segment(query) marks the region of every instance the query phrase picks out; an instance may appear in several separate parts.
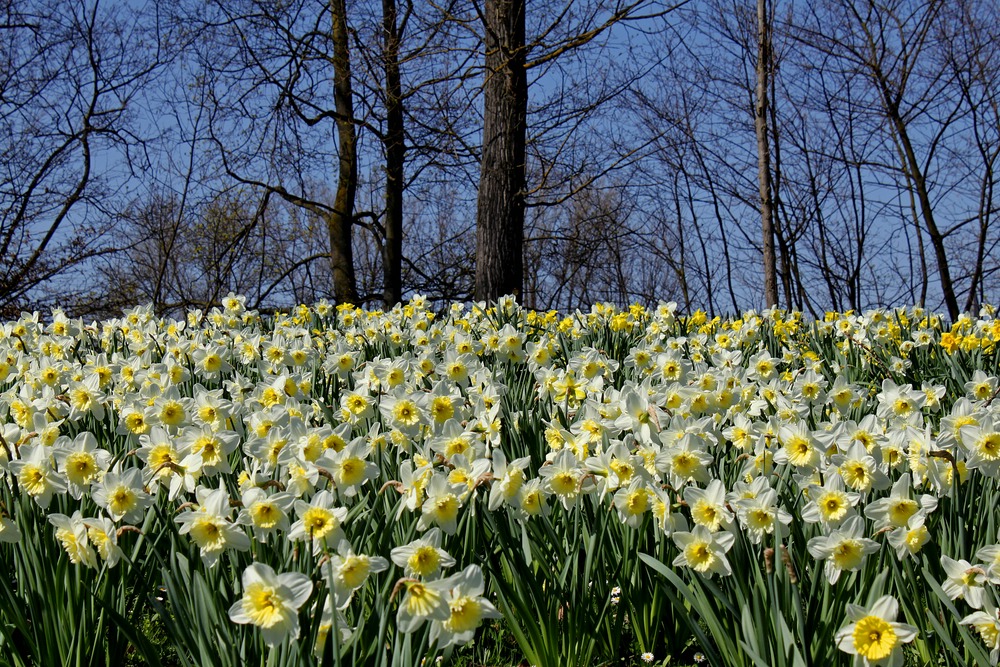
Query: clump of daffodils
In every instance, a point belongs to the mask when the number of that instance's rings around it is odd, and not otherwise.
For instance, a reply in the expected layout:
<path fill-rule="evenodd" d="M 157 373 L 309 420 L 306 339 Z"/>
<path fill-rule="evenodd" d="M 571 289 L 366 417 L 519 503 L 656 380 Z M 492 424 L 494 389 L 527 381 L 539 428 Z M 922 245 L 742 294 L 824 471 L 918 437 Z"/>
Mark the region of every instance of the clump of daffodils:
<path fill-rule="evenodd" d="M 481 625 L 501 613 L 490 601 L 497 577 L 517 578 L 488 560 L 500 549 L 488 527 L 509 521 L 531 562 L 531 537 L 586 519 L 639 540 L 653 536 L 681 581 L 714 588 L 763 552 L 769 570 L 785 567 L 789 580 L 812 578 L 804 588 L 837 595 L 890 558 L 917 572 L 936 571 L 945 596 L 971 613 L 962 618 L 997 660 L 1000 633 L 994 605 L 1000 580 L 1000 546 L 979 543 L 972 561 L 947 552 L 948 505 L 972 480 L 978 489 L 994 489 L 1000 477 L 1000 404 L 995 367 L 1000 323 L 989 308 L 949 324 L 920 308 L 830 314 L 815 321 L 775 309 L 728 318 L 678 314 L 675 304 L 623 309 L 605 303 L 569 316 L 525 310 L 511 300 L 433 309 L 423 297 L 384 312 L 322 303 L 265 318 L 230 294 L 219 305 L 172 320 L 144 306 L 90 326 L 55 312 L 50 323 L 34 313 L 0 325 L 0 485 L 10 502 L 0 503 L 0 549 L 19 549 L 29 526 L 45 526 L 44 543 L 74 566 L 101 570 L 151 558 L 153 549 L 199 555 L 190 566 L 205 573 L 244 572 L 241 598 L 225 601 L 232 622 L 255 626 L 269 646 L 297 638 L 305 621 L 321 655 L 332 637 L 346 643 L 374 607 L 401 634 L 424 631 L 438 649 L 470 642 Z M 855 656 L 856 665 L 897 664 L 914 630 L 896 620 L 897 602 L 887 596 L 868 609 L 853 607 L 835 645 Z M 615 588 L 609 605 L 626 607 L 642 597 Z M 966 376 L 958 383 L 942 379 L 952 367 Z M 277 575 L 265 562 L 296 570 Z"/>

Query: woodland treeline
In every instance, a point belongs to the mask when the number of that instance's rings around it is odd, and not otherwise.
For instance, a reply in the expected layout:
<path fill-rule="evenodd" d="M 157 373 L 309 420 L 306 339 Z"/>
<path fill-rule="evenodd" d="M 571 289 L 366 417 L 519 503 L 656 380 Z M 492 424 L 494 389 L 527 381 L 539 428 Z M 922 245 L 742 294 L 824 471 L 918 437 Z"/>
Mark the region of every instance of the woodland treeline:
<path fill-rule="evenodd" d="M 416 292 L 435 300 L 491 299 L 510 292 L 531 307 L 571 309 L 599 301 L 654 303 L 662 298 L 715 314 L 774 304 L 814 313 L 907 303 L 943 309 L 952 316 L 1000 297 L 996 182 L 1000 139 L 1000 8 L 995 0 L 695 0 L 665 3 L 649 0 L 132 0 L 0 0 L 0 313 L 57 305 L 76 315 L 113 314 L 125 306 L 151 302 L 161 314 L 216 304 L 229 292 L 245 294 L 251 307 L 272 308 L 318 299 L 388 306 Z"/>

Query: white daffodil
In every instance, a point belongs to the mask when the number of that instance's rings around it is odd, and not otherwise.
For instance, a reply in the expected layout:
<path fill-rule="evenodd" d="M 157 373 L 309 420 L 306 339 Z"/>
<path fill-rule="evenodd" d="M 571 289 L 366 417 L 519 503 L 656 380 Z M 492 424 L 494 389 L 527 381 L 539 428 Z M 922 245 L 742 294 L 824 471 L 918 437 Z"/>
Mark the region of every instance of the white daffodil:
<path fill-rule="evenodd" d="M 876 449 L 869 452 L 861 442 L 853 441 L 849 444 L 846 453 L 834 455 L 831 459 L 831 463 L 836 466 L 847 487 L 856 492 L 865 495 L 874 490 L 881 490 L 889 487 L 890 481 L 873 454 L 881 451 Z"/>
<path fill-rule="evenodd" d="M 343 610 L 348 606 L 355 591 L 362 586 L 370 575 L 383 571 L 388 568 L 388 561 L 384 558 L 365 555 L 356 553 L 347 540 L 342 540 L 338 546 L 336 554 L 331 555 L 330 560 L 323 564 L 321 571 L 325 581 L 332 582 L 332 588 L 336 609 Z"/>
<path fill-rule="evenodd" d="M 564 448 L 555 453 L 549 465 L 542 466 L 539 471 L 539 476 L 543 481 L 547 491 L 559 499 L 565 508 L 569 509 L 574 506 L 582 495 L 595 488 L 592 480 L 587 472 L 581 466 L 576 454 L 570 448 Z"/>
<path fill-rule="evenodd" d="M 710 576 L 715 573 L 725 577 L 733 573 L 725 554 L 734 545 L 735 537 L 732 533 L 724 532 L 712 533 L 703 526 L 697 526 L 690 532 L 673 532 L 672 539 L 681 552 L 673 561 L 673 566 L 683 566 L 691 568 L 700 574 Z"/>
<path fill-rule="evenodd" d="M 713 533 L 723 529 L 731 530 L 733 526 L 733 513 L 726 507 L 726 491 L 724 483 L 720 480 L 714 478 L 704 489 L 689 485 L 684 488 L 683 497 L 690 510 L 692 521 L 697 526 L 703 526 Z"/>
<path fill-rule="evenodd" d="M 888 543 L 896 550 L 897 558 L 901 560 L 907 557 L 915 558 L 917 553 L 930 541 L 930 534 L 925 524 L 926 516 L 920 512 L 910 518 L 905 525 L 893 529 L 888 535 Z"/>
<path fill-rule="evenodd" d="M 125 471 L 113 471 L 106 473 L 99 484 L 95 484 L 92 490 L 91 497 L 98 506 L 104 508 L 115 522 L 123 521 L 129 524 L 136 524 L 141 522 L 145 515 L 146 509 L 151 503 L 151 498 L 144 490 L 142 471 L 137 468 L 132 468 Z"/>
<path fill-rule="evenodd" d="M 836 633 L 836 642 L 839 649 L 854 656 L 853 667 L 899 666 L 903 664 L 902 644 L 913 641 L 917 634 L 917 627 L 896 621 L 898 613 L 898 604 L 892 596 L 883 596 L 876 601 L 870 609 L 851 604 L 847 605 L 847 615 L 851 622 Z"/>
<path fill-rule="evenodd" d="M 276 574 L 272 568 L 260 563 L 253 563 L 244 570 L 242 577 L 243 595 L 229 610 L 229 618 L 236 624 L 251 624 L 259 628 L 265 643 L 269 646 L 276 646 L 286 639 L 297 639 L 300 631 L 298 611 L 307 601 L 313 590 L 313 583 L 306 575 L 299 573 Z"/>
<path fill-rule="evenodd" d="M 633 528 L 639 527 L 645 514 L 651 509 L 653 497 L 645 480 L 637 477 L 632 480 L 627 487 L 621 488 L 614 494 L 613 502 L 621 522 Z"/>
<path fill-rule="evenodd" d="M 961 624 L 971 626 L 976 630 L 986 647 L 990 652 L 990 664 L 996 666 L 1000 660 L 1000 616 L 996 607 L 988 598 L 984 600 L 983 610 L 972 613 L 962 619 Z"/>
<path fill-rule="evenodd" d="M 1000 584 L 1000 543 L 983 547 L 976 552 L 975 556 L 978 561 L 982 562 L 988 579 L 993 585 Z"/>
<path fill-rule="evenodd" d="M 667 476 L 670 485 L 677 489 L 690 482 L 706 484 L 712 479 L 707 467 L 712 463 L 714 457 L 705 450 L 701 440 L 687 434 L 678 439 L 668 442 L 664 441 L 662 450 L 656 455 L 655 462 L 656 471 Z M 662 431 L 660 435 L 661 440 L 665 440 L 665 435 Z"/>
<path fill-rule="evenodd" d="M 91 484 L 99 480 L 107 469 L 111 458 L 111 453 L 98 447 L 97 439 L 91 432 L 83 431 L 72 440 L 64 436 L 58 439 L 52 453 L 66 481 L 69 493 L 74 499 L 80 500 L 84 492 L 89 490 Z"/>
<path fill-rule="evenodd" d="M 250 548 L 250 539 L 240 528 L 231 522 L 230 498 L 224 486 L 220 485 L 219 489 L 210 490 L 200 486 L 197 490 L 198 503 L 195 509 L 186 510 L 176 517 L 175 521 L 181 524 L 180 534 L 189 536 L 200 549 L 202 559 L 207 567 L 213 567 L 225 549 L 246 550 Z"/>
<path fill-rule="evenodd" d="M 400 632 L 407 633 L 412 632 L 420 627 L 426 621 L 447 621 L 451 615 L 448 599 L 448 592 L 451 586 L 449 578 L 427 581 L 405 580 L 401 583 L 405 588 L 405 592 L 400 602 L 396 617 L 397 627 Z"/>
<path fill-rule="evenodd" d="M 113 568 L 124 555 L 123 551 L 118 545 L 118 528 L 112 520 L 103 518 L 86 518 L 82 520 L 86 527 L 88 539 L 95 549 L 97 553 L 109 568 Z"/>
<path fill-rule="evenodd" d="M 15 522 L 9 517 L 4 516 L 0 518 L 0 543 L 4 543 L 17 544 L 21 539 L 21 533 Z"/>
<path fill-rule="evenodd" d="M 54 494 L 65 492 L 67 487 L 66 481 L 54 470 L 52 463 L 51 448 L 41 445 L 25 445 L 20 448 L 20 458 L 10 462 L 8 467 L 21 489 L 30 497 L 44 510 L 48 507 Z"/>
<path fill-rule="evenodd" d="M 250 525 L 257 540 L 264 543 L 270 534 L 289 530 L 289 522 L 288 515 L 295 501 L 294 496 L 286 492 L 270 494 L 263 489 L 255 486 L 251 486 L 242 492 L 242 503 L 243 507 L 236 520 L 237 525 Z"/>
<path fill-rule="evenodd" d="M 433 619 L 430 632 L 431 641 L 438 640 L 438 646 L 443 648 L 454 645 L 465 644 L 472 640 L 475 632 L 485 619 L 501 617 L 500 613 L 483 595 L 485 585 L 481 569 L 475 565 L 470 565 L 460 573 L 454 575 L 443 581 L 447 583 L 446 599 L 450 615 L 444 620 Z"/>
<path fill-rule="evenodd" d="M 530 457 L 521 457 L 512 461 L 508 462 L 504 453 L 499 449 L 493 452 L 492 467 L 493 482 L 490 486 L 490 491 L 488 507 L 490 511 L 496 511 L 501 505 L 513 503 L 517 498 L 526 479 L 526 469 L 530 462 Z"/>
<path fill-rule="evenodd" d="M 941 584 L 942 591 L 952 600 L 963 599 L 974 609 L 981 609 L 983 605 L 987 575 L 984 569 L 965 560 L 954 560 L 942 554 L 941 563 L 947 577 Z"/>
<path fill-rule="evenodd" d="M 394 564 L 402 568 L 407 577 L 420 577 L 427 579 L 434 576 L 444 567 L 450 567 L 455 564 L 455 560 L 441 546 L 441 528 L 434 527 L 429 530 L 420 538 L 402 546 L 395 548 L 388 554 Z"/>
<path fill-rule="evenodd" d="M 427 496 L 421 507 L 421 516 L 418 522 L 418 530 L 425 530 L 432 526 L 439 526 L 446 534 L 453 535 L 457 530 L 457 523 L 462 504 L 462 499 L 468 487 L 450 483 L 444 474 L 434 474 L 430 479 L 426 491 Z"/>
<path fill-rule="evenodd" d="M 55 536 L 65 550 L 73 564 L 80 564 L 94 568 L 98 567 L 97 556 L 87 534 L 87 528 L 80 512 L 76 511 L 71 517 L 58 513 L 53 513 L 48 516 L 48 520 L 55 528 Z"/>
<path fill-rule="evenodd" d="M 907 525 L 911 518 L 918 513 L 926 516 L 935 510 L 937 506 L 937 498 L 928 494 L 922 494 L 916 499 L 911 498 L 911 479 L 909 473 L 905 473 L 893 485 L 889 496 L 873 501 L 866 507 L 864 512 L 865 516 L 873 520 L 875 530 L 880 530 L 887 527 L 899 528 Z"/>
<path fill-rule="evenodd" d="M 295 510 L 299 518 L 290 527 L 288 537 L 292 540 L 306 540 L 312 545 L 314 554 L 319 554 L 323 549 L 324 545 L 331 547 L 337 544 L 344 537 L 342 526 L 347 517 L 347 507 L 333 507 L 334 500 L 333 496 L 329 491 L 323 490 L 314 495 L 310 502 L 299 500 L 295 501 Z"/>
<path fill-rule="evenodd" d="M 864 529 L 864 520 L 857 514 L 847 519 L 839 528 L 835 529 L 828 535 L 811 538 L 807 544 L 807 550 L 816 560 L 825 560 L 825 572 L 828 582 L 832 585 L 836 583 L 843 572 L 860 570 L 866 556 L 879 550 L 880 546 L 877 542 L 863 537 Z"/>
<path fill-rule="evenodd" d="M 819 523 L 827 530 L 840 526 L 847 519 L 856 514 L 854 507 L 860 499 L 860 493 L 846 491 L 843 479 L 837 472 L 831 471 L 826 476 L 823 486 L 809 485 L 806 489 L 806 495 L 811 499 L 803 508 L 801 512 L 802 520 L 808 523 Z"/>
<path fill-rule="evenodd" d="M 752 544 L 760 544 L 766 536 L 775 535 L 782 538 L 789 533 L 788 525 L 792 522 L 792 517 L 783 507 L 779 506 L 777 493 L 774 489 L 768 488 L 751 497 L 735 501 L 735 507 L 739 520 Z"/>

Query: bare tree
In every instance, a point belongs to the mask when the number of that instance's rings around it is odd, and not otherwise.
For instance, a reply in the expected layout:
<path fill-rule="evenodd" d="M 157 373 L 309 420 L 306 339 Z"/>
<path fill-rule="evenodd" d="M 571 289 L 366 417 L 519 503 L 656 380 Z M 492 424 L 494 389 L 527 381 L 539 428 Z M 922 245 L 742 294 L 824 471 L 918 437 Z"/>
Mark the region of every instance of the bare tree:
<path fill-rule="evenodd" d="M 93 296 L 74 290 L 61 279 L 93 258 L 111 250 L 108 238 L 111 204 L 122 180 L 143 167 L 143 139 L 133 122 L 135 95 L 164 62 L 158 47 L 162 36 L 144 24 L 142 11 L 101 6 L 100 2 L 25 2 L 10 0 L 3 3 L 3 21 L 0 25 L 0 60 L 5 64 L 0 74 L 0 309 L 12 310 L 59 284 L 64 303 Z M 115 163 L 124 165 L 124 170 L 113 168 Z"/>
<path fill-rule="evenodd" d="M 506 293 L 522 294 L 525 211 L 527 206 L 561 204 L 591 183 L 613 171 L 620 162 L 645 147 L 630 147 L 602 168 L 578 171 L 590 176 L 577 182 L 575 190 L 553 189 L 548 173 L 565 173 L 561 163 L 577 132 L 588 126 L 583 120 L 626 91 L 630 80 L 617 85 L 607 76 L 605 87 L 598 86 L 588 91 L 590 99 L 580 106 L 565 90 L 544 101 L 547 108 L 529 109 L 530 71 L 548 72 L 588 46 L 600 46 L 616 26 L 657 20 L 673 8 L 648 0 L 582 3 L 569 1 L 553 15 L 550 11 L 530 22 L 524 0 L 487 0 L 480 15 L 486 51 L 483 102 L 484 108 L 483 144 L 477 206 L 476 296 L 480 299 L 494 299 Z M 527 184 L 529 146 L 544 146 L 546 135 L 558 145 L 552 155 L 540 156 L 536 183 Z M 545 200 L 528 202 L 528 194 Z M 529 123 L 533 121 L 533 136 L 529 137 Z"/>
<path fill-rule="evenodd" d="M 756 95 L 754 113 L 758 158 L 758 177 L 763 241 L 764 289 L 766 306 L 773 307 L 778 304 L 777 275 L 775 256 L 774 202 L 772 181 L 771 152 L 768 135 L 769 108 L 768 95 L 770 86 L 769 81 L 773 64 L 771 40 L 771 17 L 766 0 L 757 0 L 757 46 L 756 73 Z"/>
<path fill-rule="evenodd" d="M 883 119 L 895 152 L 894 170 L 902 178 L 905 195 L 912 198 L 913 220 L 919 222 L 921 240 L 925 234 L 935 258 L 942 298 L 951 318 L 958 317 L 959 307 L 946 240 L 950 232 L 941 223 L 935 200 L 933 171 L 939 166 L 938 156 L 953 124 L 964 115 L 955 90 L 954 75 L 934 56 L 938 46 L 934 28 L 941 19 L 944 3 L 933 0 L 914 2 L 907 0 L 835 0 L 814 10 L 810 20 L 797 26 L 797 35 L 811 49 L 834 58 L 838 66 L 862 74 L 878 103 L 878 112 Z M 922 130 L 925 122 L 934 125 L 929 133 Z"/>

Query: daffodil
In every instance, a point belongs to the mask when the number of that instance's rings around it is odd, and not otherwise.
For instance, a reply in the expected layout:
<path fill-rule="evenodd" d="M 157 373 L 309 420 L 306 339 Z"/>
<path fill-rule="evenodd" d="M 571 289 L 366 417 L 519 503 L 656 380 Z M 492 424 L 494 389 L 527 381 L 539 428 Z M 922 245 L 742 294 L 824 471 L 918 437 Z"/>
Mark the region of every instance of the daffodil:
<path fill-rule="evenodd" d="M 614 494 L 613 502 L 622 523 L 637 529 L 641 524 L 643 517 L 652 507 L 653 496 L 650 492 L 646 481 L 640 478 L 634 478 L 627 487 L 621 488 Z"/>
<path fill-rule="evenodd" d="M 810 500 L 803 508 L 801 514 L 803 520 L 807 523 L 820 523 L 824 528 L 829 529 L 839 526 L 847 519 L 856 514 L 854 507 L 859 501 L 860 493 L 846 491 L 843 479 L 837 472 L 832 470 L 827 473 L 823 486 L 810 485 L 805 489 Z"/>
<path fill-rule="evenodd" d="M 733 525 L 733 514 L 726 506 L 726 491 L 723 482 L 714 478 L 704 489 L 689 485 L 684 489 L 683 496 L 690 510 L 692 520 L 695 525 L 704 527 L 713 533 L 723 529 L 730 530 Z"/>
<path fill-rule="evenodd" d="M 935 510 L 937 506 L 937 498 L 928 494 L 923 494 L 915 499 L 911 497 L 911 478 L 909 473 L 904 473 L 893 485 L 888 496 L 871 502 L 865 509 L 865 516 L 873 520 L 875 529 L 880 530 L 887 527 L 899 528 L 907 525 L 911 518 L 919 513 L 926 516 Z"/>
<path fill-rule="evenodd" d="M 107 518 L 100 517 L 96 518 L 84 518 L 83 522 L 87 530 L 88 541 L 94 546 L 96 552 L 106 564 L 110 568 L 114 567 L 124 555 L 123 551 L 118 545 L 118 529 L 114 522 Z"/>
<path fill-rule="evenodd" d="M 16 480 L 20 488 L 44 510 L 49 506 L 52 496 L 57 493 L 65 492 L 67 485 L 66 481 L 54 470 L 52 463 L 51 448 L 41 445 L 25 445 L 20 448 L 20 458 L 12 461 L 8 464 L 8 468 Z"/>
<path fill-rule="evenodd" d="M 825 572 L 828 582 L 832 585 L 836 583 L 843 572 L 860 570 L 866 556 L 879 550 L 880 546 L 876 541 L 863 537 L 864 521 L 858 514 L 849 518 L 840 526 L 827 535 L 811 538 L 807 544 L 807 550 L 816 560 L 825 560 Z"/>
<path fill-rule="evenodd" d="M 931 539 L 930 533 L 925 524 L 926 515 L 919 513 L 914 515 L 907 521 L 906 525 L 895 528 L 888 534 L 888 542 L 896 551 L 897 557 L 901 560 L 907 557 L 915 557 Z"/>
<path fill-rule="evenodd" d="M 594 488 L 594 483 L 587 473 L 581 466 L 576 454 L 569 447 L 560 450 L 553 456 L 549 465 L 541 466 L 539 474 L 548 492 L 557 497 L 566 509 L 575 506 L 580 497 Z"/>
<path fill-rule="evenodd" d="M 889 478 L 881 468 L 880 464 L 861 442 L 851 440 L 845 453 L 834 455 L 831 459 L 831 463 L 836 466 L 847 487 L 863 496 L 874 490 L 881 490 L 887 488 L 890 483 Z"/>
<path fill-rule="evenodd" d="M 325 581 L 332 582 L 332 587 L 336 608 L 342 610 L 347 607 L 354 592 L 363 585 L 370 575 L 383 571 L 388 568 L 388 562 L 385 558 L 356 553 L 347 540 L 342 540 L 338 546 L 336 554 L 330 556 L 330 560 L 323 564 L 321 571 Z"/>
<path fill-rule="evenodd" d="M 212 490 L 201 487 L 197 489 L 198 504 L 195 508 L 184 511 L 176 517 L 175 521 L 181 525 L 179 533 L 190 537 L 200 549 L 201 557 L 207 567 L 213 567 L 225 549 L 246 550 L 250 547 L 249 537 L 231 521 L 230 497 L 224 486 L 220 485 L 220 488 Z"/>
<path fill-rule="evenodd" d="M 21 539 L 21 533 L 16 523 L 10 517 L 0 516 L 0 543 L 4 543 L 17 544 Z"/>
<path fill-rule="evenodd" d="M 973 612 L 962 619 L 961 624 L 972 626 L 979 635 L 985 646 L 990 652 L 990 665 L 997 665 L 1000 660 L 1000 616 L 996 607 L 989 599 L 985 599 L 982 610 Z"/>
<path fill-rule="evenodd" d="M 87 430 L 80 433 L 72 440 L 64 436 L 58 439 L 53 450 L 53 455 L 67 482 L 68 491 L 73 498 L 80 500 L 85 491 L 104 474 L 110 462 L 111 454 L 98 446 L 97 438 Z"/>
<path fill-rule="evenodd" d="M 706 485 L 712 479 L 707 466 L 713 462 L 713 456 L 706 451 L 703 443 L 690 434 L 685 434 L 669 443 L 667 438 L 671 436 L 661 432 L 660 438 L 664 445 L 663 449 L 655 456 L 655 470 L 665 475 L 673 488 L 680 488 L 690 482 L 695 482 Z"/>
<path fill-rule="evenodd" d="M 530 461 L 530 457 L 521 457 L 508 462 L 506 456 L 500 449 L 493 453 L 492 462 L 492 468 L 493 482 L 490 487 L 488 507 L 490 511 L 495 511 L 505 503 L 510 504 L 516 500 L 526 479 L 526 469 Z"/>
<path fill-rule="evenodd" d="M 402 568 L 407 577 L 420 577 L 427 579 L 435 575 L 444 567 L 450 567 L 455 564 L 455 560 L 441 546 L 441 528 L 434 527 L 429 530 L 420 538 L 402 546 L 394 548 L 390 554 L 393 563 Z"/>
<path fill-rule="evenodd" d="M 58 513 L 53 513 L 48 516 L 48 520 L 55 528 L 55 536 L 69 557 L 71 563 L 83 565 L 94 568 L 98 567 L 97 556 L 87 534 L 87 527 L 80 512 L 76 511 L 71 517 Z"/>
<path fill-rule="evenodd" d="M 299 519 L 290 526 L 288 537 L 293 540 L 304 540 L 312 544 L 314 554 L 320 553 L 324 546 L 333 547 L 344 537 L 342 525 L 347 518 L 348 510 L 344 507 L 334 507 L 334 497 L 328 490 L 322 490 L 314 495 L 310 501 L 296 500 L 294 506 Z"/>
<path fill-rule="evenodd" d="M 272 568 L 260 563 L 253 563 L 245 569 L 242 576 L 243 592 L 241 599 L 234 603 L 229 610 L 229 618 L 236 624 L 251 624 L 258 627 L 267 646 L 276 646 L 286 639 L 297 639 L 300 631 L 298 612 L 312 594 L 313 583 L 306 575 L 299 573 L 276 574 Z"/>
<path fill-rule="evenodd" d="M 295 501 L 295 497 L 286 492 L 282 492 L 270 494 L 263 489 L 256 486 L 252 486 L 243 491 L 241 499 L 243 507 L 236 520 L 237 525 L 248 525 L 252 527 L 256 539 L 262 542 L 266 541 L 269 535 L 289 530 L 289 522 L 288 515 Z"/>
<path fill-rule="evenodd" d="M 476 565 L 470 565 L 461 572 L 442 581 L 447 585 L 446 599 L 449 612 L 448 618 L 444 620 L 432 619 L 430 635 L 431 641 L 437 640 L 439 646 L 443 648 L 453 645 L 468 643 L 473 637 L 476 630 L 485 619 L 501 617 L 499 612 L 483 595 L 485 585 L 481 569 Z"/>
<path fill-rule="evenodd" d="M 778 505 L 778 495 L 774 489 L 768 488 L 749 498 L 740 499 L 735 501 L 735 507 L 739 520 L 752 544 L 760 544 L 766 536 L 775 535 L 782 538 L 788 534 L 792 516 L 782 507 Z M 765 482 L 764 478 L 757 478 Z"/>
<path fill-rule="evenodd" d="M 847 605 L 847 616 L 851 622 L 836 633 L 836 642 L 839 649 L 854 656 L 853 663 L 854 667 L 872 667 L 884 665 L 898 666 L 903 664 L 902 644 L 913 641 L 917 634 L 917 628 L 908 624 L 897 622 L 898 604 L 892 596 L 883 596 L 876 601 L 870 609 L 851 604 Z"/>
<path fill-rule="evenodd" d="M 95 484 L 92 490 L 91 497 L 98 506 L 104 508 L 113 520 L 133 524 L 141 522 L 145 515 L 146 508 L 150 505 L 151 499 L 144 489 L 141 470 L 137 468 L 131 468 L 124 471 L 113 471 L 106 473 L 99 484 Z"/>
<path fill-rule="evenodd" d="M 402 632 L 407 633 L 412 632 L 421 626 L 426 621 L 446 621 L 452 616 L 448 601 L 448 592 L 451 586 L 451 582 L 448 578 L 428 581 L 404 580 L 401 585 L 405 588 L 396 616 L 397 628 Z"/>
<path fill-rule="evenodd" d="M 735 536 L 727 532 L 712 533 L 703 526 L 695 526 L 691 532 L 673 532 L 672 539 L 681 552 L 673 561 L 673 566 L 680 566 L 689 567 L 702 575 L 710 576 L 714 574 L 725 576 L 732 574 L 731 567 L 725 555 L 735 542 Z"/>
<path fill-rule="evenodd" d="M 952 600 L 963 599 L 974 609 L 982 609 L 986 592 L 985 587 L 987 575 L 983 568 L 961 559 L 955 560 L 942 554 L 941 563 L 947 577 L 941 584 L 942 591 Z"/>

